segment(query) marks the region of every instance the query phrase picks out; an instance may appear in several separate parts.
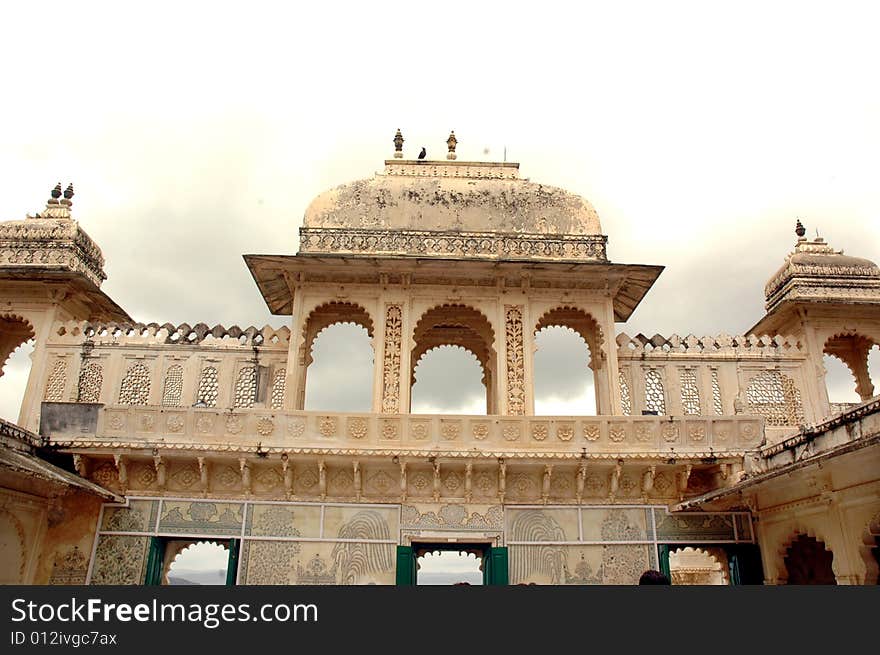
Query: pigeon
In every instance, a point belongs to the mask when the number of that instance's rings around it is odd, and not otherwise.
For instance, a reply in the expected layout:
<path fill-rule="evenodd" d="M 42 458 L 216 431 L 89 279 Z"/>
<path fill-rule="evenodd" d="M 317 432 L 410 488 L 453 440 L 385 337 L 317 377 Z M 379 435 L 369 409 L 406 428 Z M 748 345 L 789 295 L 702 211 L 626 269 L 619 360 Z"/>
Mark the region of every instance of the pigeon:
<path fill-rule="evenodd" d="M 426 155 L 426 151 L 425 147 L 422 147 L 421 151 L 418 156 L 418 159 L 421 160 L 425 159 Z"/>

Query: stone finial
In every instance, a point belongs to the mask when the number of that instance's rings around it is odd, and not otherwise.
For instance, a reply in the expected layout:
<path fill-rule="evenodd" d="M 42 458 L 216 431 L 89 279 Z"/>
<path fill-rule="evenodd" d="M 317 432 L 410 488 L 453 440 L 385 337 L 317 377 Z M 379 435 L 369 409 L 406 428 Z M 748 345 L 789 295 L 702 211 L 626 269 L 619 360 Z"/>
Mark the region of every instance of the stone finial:
<path fill-rule="evenodd" d="M 46 219 L 71 219 L 70 207 L 73 205 L 71 199 L 74 194 L 73 185 L 69 184 L 66 190 L 62 192 L 62 186 L 60 182 L 50 191 L 50 197 L 47 201 L 45 210 L 32 216 L 28 215 L 27 218 Z"/>
<path fill-rule="evenodd" d="M 799 219 L 797 218 L 795 231 L 796 235 L 800 238 L 804 238 L 806 232 L 805 228 Z"/>
<path fill-rule="evenodd" d="M 404 139 L 401 132 L 399 128 L 398 128 L 394 137 L 393 142 L 395 147 L 394 158 L 402 158 L 403 156 L 402 148 L 403 148 Z"/>
<path fill-rule="evenodd" d="M 451 131 L 449 136 L 446 142 L 448 147 L 447 160 L 455 160 L 457 157 L 455 151 L 457 143 L 457 139 L 455 136 L 454 131 Z"/>

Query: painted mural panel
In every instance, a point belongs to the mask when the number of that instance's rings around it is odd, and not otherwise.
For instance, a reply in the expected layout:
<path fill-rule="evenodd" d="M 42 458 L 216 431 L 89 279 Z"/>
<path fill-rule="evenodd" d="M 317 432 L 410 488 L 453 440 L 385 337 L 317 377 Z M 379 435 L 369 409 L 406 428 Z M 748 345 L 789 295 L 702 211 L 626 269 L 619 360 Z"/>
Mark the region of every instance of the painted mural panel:
<path fill-rule="evenodd" d="M 510 584 L 585 585 L 589 584 L 622 585 L 637 584 L 640 576 L 645 570 L 656 567 L 654 549 L 652 545 L 623 544 L 605 545 L 570 545 L 564 546 L 549 544 L 537 545 L 510 545 Z"/>
<path fill-rule="evenodd" d="M 112 535 L 100 535 L 95 554 L 95 560 L 90 584 L 99 585 L 139 585 L 144 583 L 147 555 L 151 537 Z"/>
<path fill-rule="evenodd" d="M 401 509 L 401 527 L 405 529 L 430 529 L 481 530 L 503 530 L 503 513 L 502 505 L 462 504 L 448 503 L 444 504 L 432 503 L 404 504 Z"/>
<path fill-rule="evenodd" d="M 360 507 L 355 505 L 343 506 L 329 506 L 325 506 L 323 538 L 331 538 L 365 540 L 397 540 L 399 527 L 399 510 L 395 507 Z"/>
<path fill-rule="evenodd" d="M 147 500 L 131 500 L 128 507 L 121 507 L 105 506 L 101 527 L 101 531 L 114 532 L 152 532 L 155 526 L 159 502 Z"/>
<path fill-rule="evenodd" d="M 648 529 L 648 512 L 642 508 L 583 508 L 582 513 L 582 519 L 583 541 L 641 541 L 652 540 L 653 536 Z"/>
<path fill-rule="evenodd" d="M 579 541 L 578 512 L 576 508 L 517 508 L 507 507 L 506 512 L 506 518 L 508 526 L 507 537 L 507 542 L 556 542 Z"/>
<path fill-rule="evenodd" d="M 692 541 L 696 542 L 715 541 L 734 541 L 733 514 L 702 514 L 698 513 L 684 514 L 670 514 L 662 509 L 654 509 L 657 537 L 658 541 Z"/>
<path fill-rule="evenodd" d="M 256 504 L 249 507 L 245 530 L 245 535 L 276 537 L 320 537 L 321 506 L 317 505 Z"/>
<path fill-rule="evenodd" d="M 207 535 L 228 535 L 235 536 L 240 534 L 242 526 L 243 514 L 243 505 L 234 503 L 199 502 L 189 501 L 164 501 L 159 524 L 159 531 L 165 533 Z"/>
<path fill-rule="evenodd" d="M 261 541 L 246 541 L 243 545 L 240 584 L 259 585 L 343 585 L 394 584 L 395 575 L 394 544 L 385 544 L 346 542 Z"/>

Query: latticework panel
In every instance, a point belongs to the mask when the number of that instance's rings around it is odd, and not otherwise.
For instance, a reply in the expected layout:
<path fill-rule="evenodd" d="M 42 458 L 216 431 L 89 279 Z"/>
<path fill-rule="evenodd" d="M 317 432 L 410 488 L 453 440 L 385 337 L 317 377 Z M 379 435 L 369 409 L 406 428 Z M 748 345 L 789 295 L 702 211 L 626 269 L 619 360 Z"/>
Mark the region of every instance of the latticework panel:
<path fill-rule="evenodd" d="M 150 376 L 148 368 L 142 363 L 137 362 L 130 366 L 123 379 L 120 387 L 119 404 L 124 405 L 148 405 L 150 387 Z"/>
<path fill-rule="evenodd" d="M 281 368 L 276 370 L 274 375 L 271 392 L 271 409 L 282 409 L 284 400 L 286 385 L 286 368 Z"/>
<path fill-rule="evenodd" d="M 162 406 L 177 407 L 181 405 L 183 382 L 183 368 L 179 365 L 172 365 L 166 371 L 163 390 Z"/>
<path fill-rule="evenodd" d="M 800 393 L 792 379 L 778 371 L 765 371 L 752 378 L 747 389 L 747 399 L 750 412 L 764 416 L 768 426 L 795 426 L 803 423 L 803 410 Z"/>
<path fill-rule="evenodd" d="M 198 396 L 197 400 L 203 401 L 207 407 L 216 407 L 217 403 L 219 389 L 218 376 L 218 372 L 215 367 L 210 366 L 203 369 L 200 379 L 198 390 Z"/>
<path fill-rule="evenodd" d="M 680 371 L 681 402 L 684 415 L 701 415 L 701 407 L 700 398 L 696 375 L 694 370 L 684 369 Z"/>
<path fill-rule="evenodd" d="M 99 401 L 103 379 L 102 365 L 98 362 L 91 361 L 85 364 L 80 371 L 79 382 L 79 402 L 88 403 L 97 403 Z"/>
<path fill-rule="evenodd" d="M 660 415 L 666 414 L 664 387 L 661 375 L 657 370 L 650 369 L 645 372 L 645 402 L 646 410 L 655 412 Z"/>
<path fill-rule="evenodd" d="M 67 366 L 66 360 L 57 360 L 54 364 L 51 372 L 48 378 L 44 394 L 44 400 L 48 402 L 61 402 L 63 399 L 63 395 L 66 382 Z"/>
<path fill-rule="evenodd" d="M 722 415 L 723 411 L 722 405 L 720 384 L 719 383 L 718 370 L 712 370 L 711 378 L 713 399 L 712 398 L 714 414 L 718 415 Z"/>
<path fill-rule="evenodd" d="M 256 392 L 257 376 L 255 367 L 244 367 L 239 372 L 235 387 L 234 400 L 233 406 L 237 408 L 251 408 L 255 402 Z"/>
<path fill-rule="evenodd" d="M 628 383 L 622 371 L 619 374 L 619 382 L 621 402 L 622 410 L 625 415 L 632 415 L 632 402 Z"/>

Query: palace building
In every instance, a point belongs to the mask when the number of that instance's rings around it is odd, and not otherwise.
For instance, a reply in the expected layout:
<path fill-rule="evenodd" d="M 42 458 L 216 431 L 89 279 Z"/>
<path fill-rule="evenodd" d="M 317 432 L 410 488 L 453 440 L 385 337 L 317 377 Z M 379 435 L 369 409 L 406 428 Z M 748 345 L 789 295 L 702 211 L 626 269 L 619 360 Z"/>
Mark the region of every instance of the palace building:
<path fill-rule="evenodd" d="M 416 584 L 424 563 L 441 551 L 464 552 L 484 584 L 634 584 L 645 569 L 661 569 L 677 584 L 877 584 L 880 529 L 880 403 L 867 366 L 869 353 L 880 344 L 880 269 L 869 260 L 843 254 L 798 226 L 792 249 L 766 283 L 766 315 L 740 336 L 628 336 L 625 323 L 662 273 L 662 266 L 610 262 L 600 217 L 587 199 L 520 177 L 518 163 L 457 161 L 453 134 L 446 160 L 406 160 L 400 134 L 382 173 L 323 192 L 305 209 L 297 254 L 245 254 L 245 262 L 271 313 L 286 317 L 286 328 L 140 324 L 102 290 L 104 254 L 72 216 L 73 188 L 55 187 L 44 212 L 0 224 L 0 362 L 31 339 L 36 346 L 18 423 L 0 422 L 0 582 L 32 584 L 168 584 L 172 568 L 198 545 L 211 544 L 223 560 L 219 576 L 228 584 Z M 345 412 L 305 408 L 314 345 L 322 330 L 349 322 L 367 331 L 374 360 L 370 412 Z M 584 340 L 583 372 L 595 382 L 595 412 L 562 416 L 535 415 L 536 334 L 550 327 L 568 328 Z M 476 356 L 485 388 L 485 414 L 413 414 L 412 390 L 419 361 L 440 346 L 457 346 Z M 829 355 L 848 366 L 861 403 L 830 404 L 824 362 Z"/>

